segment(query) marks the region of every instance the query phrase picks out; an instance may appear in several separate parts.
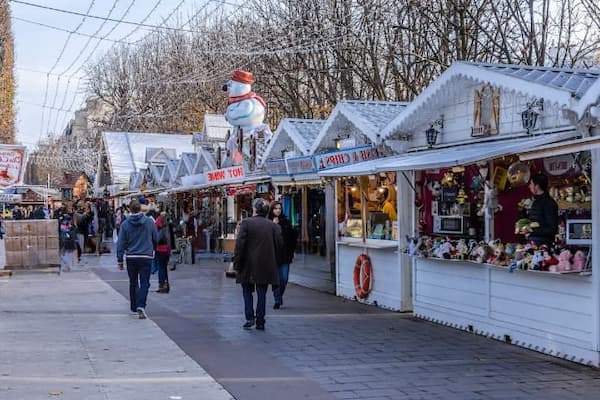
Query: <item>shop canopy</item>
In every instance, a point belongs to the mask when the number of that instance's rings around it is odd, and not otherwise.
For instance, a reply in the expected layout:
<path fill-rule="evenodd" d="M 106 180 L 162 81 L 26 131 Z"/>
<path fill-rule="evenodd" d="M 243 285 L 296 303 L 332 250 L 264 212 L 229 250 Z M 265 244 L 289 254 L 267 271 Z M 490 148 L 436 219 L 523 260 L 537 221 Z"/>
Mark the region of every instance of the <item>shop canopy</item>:
<path fill-rule="evenodd" d="M 490 141 L 474 143 L 465 143 L 457 146 L 407 153 L 397 156 L 372 160 L 360 163 L 319 172 L 320 176 L 343 176 L 366 175 L 382 172 L 394 171 L 419 170 L 442 168 L 471 164 L 482 160 L 493 159 L 513 154 L 517 154 L 527 151 L 531 151 L 553 143 L 559 145 L 565 143 L 564 140 L 575 138 L 579 134 L 573 130 L 568 132 L 558 133 L 508 140 Z"/>
<path fill-rule="evenodd" d="M 235 185 L 257 183 L 263 182 L 271 180 L 271 177 L 267 175 L 250 175 L 242 178 L 236 179 L 222 183 L 207 183 L 185 186 L 181 186 L 170 189 L 166 192 L 171 193 L 177 193 L 184 192 L 199 191 L 209 189 L 215 187 L 219 187 Z"/>
<path fill-rule="evenodd" d="M 565 141 L 563 142 L 546 145 L 530 151 L 522 152 L 519 154 L 519 158 L 524 161 L 539 158 L 549 157 L 580 152 L 600 148 L 600 136 L 592 136 L 578 139 Z"/>

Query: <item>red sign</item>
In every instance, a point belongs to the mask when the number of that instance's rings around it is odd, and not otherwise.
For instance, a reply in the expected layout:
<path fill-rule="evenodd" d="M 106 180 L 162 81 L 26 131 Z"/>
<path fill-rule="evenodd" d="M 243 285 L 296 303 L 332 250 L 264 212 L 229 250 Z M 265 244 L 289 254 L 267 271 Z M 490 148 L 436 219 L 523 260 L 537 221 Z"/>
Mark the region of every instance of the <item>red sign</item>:
<path fill-rule="evenodd" d="M 0 187 L 7 187 L 22 184 L 22 180 L 26 165 L 26 149 L 24 146 L 6 145 L 0 145 Z"/>
<path fill-rule="evenodd" d="M 245 194 L 249 194 L 256 193 L 256 186 L 252 184 L 249 185 L 231 186 L 230 185 L 227 189 L 227 194 L 230 196 L 240 195 Z"/>
<path fill-rule="evenodd" d="M 236 166 L 232 167 L 210 171 L 206 173 L 206 179 L 208 183 L 224 183 L 236 179 L 245 177 L 245 171 L 243 166 Z"/>
<path fill-rule="evenodd" d="M 351 164 L 378 158 L 379 156 L 377 150 L 370 146 L 365 146 L 357 148 L 327 153 L 319 154 L 314 156 L 317 167 L 319 171 Z"/>

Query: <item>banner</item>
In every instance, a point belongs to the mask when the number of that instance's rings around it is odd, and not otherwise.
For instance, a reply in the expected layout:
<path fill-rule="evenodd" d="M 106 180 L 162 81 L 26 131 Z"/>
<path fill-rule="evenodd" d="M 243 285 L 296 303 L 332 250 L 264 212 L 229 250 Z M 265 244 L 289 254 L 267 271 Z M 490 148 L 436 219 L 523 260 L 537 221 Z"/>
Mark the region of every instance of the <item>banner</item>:
<path fill-rule="evenodd" d="M 26 164 L 26 147 L 13 145 L 4 145 L 0 144 L 0 188 L 4 188 L 16 185 L 21 185 L 23 180 L 23 176 L 25 172 Z"/>

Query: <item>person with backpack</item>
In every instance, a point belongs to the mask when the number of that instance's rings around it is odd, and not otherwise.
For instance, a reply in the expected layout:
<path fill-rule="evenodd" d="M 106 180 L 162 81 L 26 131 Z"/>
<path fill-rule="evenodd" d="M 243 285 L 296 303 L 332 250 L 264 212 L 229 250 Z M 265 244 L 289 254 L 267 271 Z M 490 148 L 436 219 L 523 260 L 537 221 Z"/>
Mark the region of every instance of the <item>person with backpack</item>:
<path fill-rule="evenodd" d="M 168 277 L 168 264 L 171 252 L 169 228 L 166 219 L 166 212 L 162 211 L 157 218 L 155 223 L 158 230 L 158 239 L 155 259 L 158 267 L 159 289 L 155 292 L 162 293 L 169 293 L 170 287 Z"/>
<path fill-rule="evenodd" d="M 61 272 L 66 272 L 71 270 L 74 265 L 75 253 L 77 249 L 77 244 L 76 233 L 72 218 L 69 214 L 63 214 L 59 221 L 59 239 L 61 262 Z"/>

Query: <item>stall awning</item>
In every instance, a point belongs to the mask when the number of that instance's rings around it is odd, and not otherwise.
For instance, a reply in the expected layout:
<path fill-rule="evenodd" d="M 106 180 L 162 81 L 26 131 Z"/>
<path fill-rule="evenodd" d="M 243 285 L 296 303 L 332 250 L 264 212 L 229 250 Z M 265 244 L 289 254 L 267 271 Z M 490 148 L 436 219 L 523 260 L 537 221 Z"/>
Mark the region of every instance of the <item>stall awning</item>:
<path fill-rule="evenodd" d="M 482 160 L 491 159 L 532 150 L 551 143 L 561 142 L 578 136 L 576 131 L 566 132 L 514 139 L 508 139 L 475 143 L 466 143 L 458 146 L 408 153 L 388 158 L 372 160 L 360 163 L 319 172 L 320 176 L 342 176 L 367 175 L 381 172 L 411 170 L 421 170 L 450 167 L 474 163 Z"/>
<path fill-rule="evenodd" d="M 272 183 L 275 185 L 285 186 L 302 185 L 318 185 L 322 183 L 321 178 L 318 174 L 314 173 L 308 174 L 289 175 L 275 176 L 272 177 Z"/>
<path fill-rule="evenodd" d="M 519 158 L 524 161 L 539 158 L 549 157 L 573 153 L 600 148 L 600 136 L 591 136 L 593 137 L 588 137 L 545 145 L 531 151 L 522 152 L 519 154 Z"/>
<path fill-rule="evenodd" d="M 188 186 L 181 186 L 173 188 L 168 190 L 168 193 L 174 193 L 192 191 L 197 191 L 217 187 L 242 184 L 257 183 L 263 182 L 272 180 L 269 175 L 250 175 L 242 178 L 229 181 L 222 183 L 208 183 L 196 185 Z"/>

